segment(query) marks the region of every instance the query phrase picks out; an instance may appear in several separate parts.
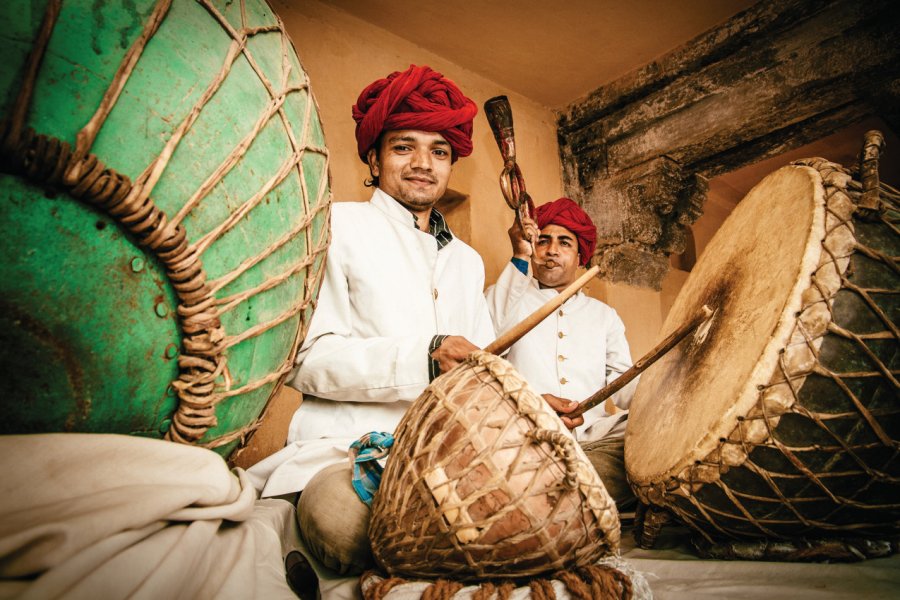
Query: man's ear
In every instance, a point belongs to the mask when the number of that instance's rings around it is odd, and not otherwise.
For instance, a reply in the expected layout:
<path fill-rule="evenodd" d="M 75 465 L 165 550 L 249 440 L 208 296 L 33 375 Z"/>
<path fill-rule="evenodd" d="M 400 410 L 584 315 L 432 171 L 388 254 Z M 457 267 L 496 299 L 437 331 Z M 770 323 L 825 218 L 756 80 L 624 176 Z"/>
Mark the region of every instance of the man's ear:
<path fill-rule="evenodd" d="M 369 166 L 371 177 L 380 177 L 379 169 L 380 165 L 379 166 L 378 154 L 377 150 L 373 147 L 368 150 L 367 155 L 367 161 Z"/>

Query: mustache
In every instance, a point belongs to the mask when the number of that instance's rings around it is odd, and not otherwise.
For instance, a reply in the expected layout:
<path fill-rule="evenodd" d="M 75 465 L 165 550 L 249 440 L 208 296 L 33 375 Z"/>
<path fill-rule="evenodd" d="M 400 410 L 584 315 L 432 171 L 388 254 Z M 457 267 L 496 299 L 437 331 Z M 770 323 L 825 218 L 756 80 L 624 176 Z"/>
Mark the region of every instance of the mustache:
<path fill-rule="evenodd" d="M 405 174 L 403 178 L 407 179 L 411 178 L 422 179 L 432 183 L 438 182 L 435 176 L 427 172 L 423 171 L 419 171 L 413 170 L 414 171 Z"/>

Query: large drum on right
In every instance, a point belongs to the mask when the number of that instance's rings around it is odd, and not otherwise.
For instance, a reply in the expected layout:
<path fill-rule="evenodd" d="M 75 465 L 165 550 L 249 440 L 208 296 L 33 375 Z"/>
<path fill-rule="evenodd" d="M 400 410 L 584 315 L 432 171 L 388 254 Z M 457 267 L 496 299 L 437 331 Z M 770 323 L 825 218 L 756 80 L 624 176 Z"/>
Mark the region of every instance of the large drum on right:
<path fill-rule="evenodd" d="M 706 303 L 715 310 L 711 322 L 645 372 L 633 400 L 625 442 L 626 471 L 638 496 L 645 504 L 668 509 L 708 538 L 790 538 L 800 536 L 882 536 L 900 533 L 900 398 L 898 382 L 900 295 L 898 208 L 896 197 L 881 194 L 881 215 L 868 221 L 856 218 L 856 202 L 862 187 L 839 165 L 816 159 L 782 168 L 765 178 L 742 200 L 712 240 L 682 289 L 664 325 L 664 334 L 690 319 Z"/>

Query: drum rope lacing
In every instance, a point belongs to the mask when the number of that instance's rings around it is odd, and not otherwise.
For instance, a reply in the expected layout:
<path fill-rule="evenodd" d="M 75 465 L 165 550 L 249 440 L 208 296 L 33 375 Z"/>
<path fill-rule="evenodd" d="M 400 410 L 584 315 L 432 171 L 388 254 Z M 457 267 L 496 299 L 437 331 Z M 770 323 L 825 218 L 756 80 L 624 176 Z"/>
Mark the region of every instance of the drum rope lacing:
<path fill-rule="evenodd" d="M 634 588 L 631 578 L 625 573 L 611 566 L 597 564 L 570 570 L 561 570 L 543 577 L 532 578 L 520 583 L 529 588 L 529 597 L 533 600 L 555 600 L 557 597 L 552 585 L 553 580 L 560 580 L 573 600 L 628 600 L 634 597 Z M 399 577 L 386 577 L 375 571 L 367 571 L 361 576 L 364 600 L 382 600 L 397 586 L 412 583 L 421 583 L 421 580 L 410 580 Z M 516 589 L 516 582 L 485 582 L 478 585 L 477 589 L 468 591 L 470 600 L 508 600 Z M 462 583 L 445 579 L 436 579 L 421 594 L 422 600 L 451 600 L 467 585 Z"/>
<path fill-rule="evenodd" d="M 474 352 L 466 362 L 435 380 L 405 414 L 395 431 L 396 441 L 373 504 L 369 532 L 375 558 L 393 574 L 435 577 L 445 575 L 465 580 L 525 577 L 586 565 L 617 551 L 620 533 L 614 503 L 578 445 L 572 443 L 572 452 L 580 458 L 578 467 L 569 464 L 559 444 L 538 440 L 528 433 L 540 429 L 566 434 L 564 425 L 507 361 L 484 352 Z M 503 568 L 510 545 L 526 537 L 534 541 L 526 550 L 519 549 L 517 561 Z M 568 471 L 576 480 L 575 489 L 564 483 Z M 503 541 L 487 541 L 503 530 Z"/>
<path fill-rule="evenodd" d="M 865 288 L 848 279 L 848 263 L 855 251 L 881 264 L 896 274 L 899 257 L 889 256 L 862 243 L 854 234 L 852 247 L 844 249 L 833 235 L 843 228 L 853 233 L 853 200 L 863 192 L 861 184 L 851 179 L 850 171 L 820 158 L 794 163 L 814 168 L 820 173 L 825 189 L 826 230 L 821 261 L 810 282 L 815 291 L 801 309 L 791 342 L 780 354 L 776 371 L 769 384 L 759 386 L 759 399 L 755 408 L 745 417 L 738 417 L 736 427 L 729 437 L 720 439 L 721 447 L 654 490 L 644 490 L 654 495 L 671 493 L 687 500 L 703 519 L 679 506 L 677 502 L 662 502 L 710 543 L 714 543 L 708 528 L 722 536 L 736 535 L 726 521 L 744 521 L 757 529 L 759 535 L 772 538 L 784 537 L 772 528 L 782 524 L 783 519 L 758 517 L 743 503 L 758 502 L 783 505 L 802 526 L 815 530 L 852 533 L 870 527 L 878 528 L 878 523 L 834 523 L 829 520 L 847 507 L 865 510 L 899 510 L 900 500 L 877 506 L 861 500 L 872 486 L 880 482 L 900 484 L 900 478 L 868 464 L 860 454 L 880 446 L 888 449 L 885 466 L 900 459 L 900 443 L 888 434 L 879 421 L 900 414 L 900 406 L 868 408 L 843 379 L 880 377 L 893 391 L 894 399 L 899 395 L 898 372 L 890 369 L 867 344 L 872 341 L 900 344 L 898 326 L 874 299 L 874 295 L 898 295 L 898 289 Z M 832 473 L 823 468 L 818 472 L 804 463 L 803 452 L 810 450 L 831 452 L 835 463 L 845 455 L 869 481 L 849 494 L 837 494 L 828 486 L 829 477 L 853 475 L 851 471 Z M 839 290 L 848 290 L 857 296 L 885 328 L 878 333 L 857 334 L 840 325 L 834 315 L 834 298 Z M 829 379 L 843 392 L 851 409 L 843 412 L 819 412 L 803 405 L 798 392 L 805 379 L 813 374 Z M 820 357 L 820 347 L 826 334 L 836 335 L 856 347 L 875 369 L 869 372 L 837 372 L 825 366 Z M 832 444 L 814 443 L 802 447 L 783 442 L 773 434 L 781 418 L 789 413 L 812 421 Z M 746 468 L 767 485 L 774 497 L 732 490 L 719 475 L 737 467 Z M 796 470 L 797 474 L 773 473 L 753 461 L 749 454 L 757 447 L 770 447 L 779 452 Z M 877 219 L 895 235 L 899 235 L 897 224 L 900 214 L 896 191 L 880 182 L 882 208 Z M 858 420 L 872 431 L 876 441 L 852 444 L 834 430 L 842 420 Z M 733 511 L 701 501 L 692 491 L 706 485 L 714 485 L 733 507 Z M 830 513 L 812 516 L 804 513 L 804 504 L 823 499 L 834 504 Z M 805 495 L 783 491 L 780 481 L 807 480 Z M 826 311 L 826 326 L 816 325 L 813 311 Z M 810 489 L 819 489 L 820 496 L 810 496 Z"/>
<path fill-rule="evenodd" d="M 259 33 L 280 32 L 285 82 L 290 68 L 286 53 L 290 45 L 280 19 L 273 25 L 235 30 L 208 0 L 198 0 L 233 38 L 222 67 L 183 122 L 174 131 L 160 154 L 134 182 L 103 163 L 89 151 L 151 37 L 155 34 L 171 6 L 171 0 L 158 0 L 140 35 L 126 53 L 95 114 L 77 135 L 74 151 L 67 142 L 35 132 L 25 125 L 40 65 L 60 12 L 61 0 L 50 0 L 26 66 L 25 76 L 9 117 L 0 122 L 0 169 L 48 187 L 62 188 L 75 198 L 101 209 L 134 237 L 138 245 L 150 251 L 160 260 L 179 301 L 177 313 L 184 341 L 178 360 L 179 377 L 171 384 L 180 400 L 165 439 L 194 444 L 217 422 L 215 407 L 222 400 L 257 389 L 281 378 L 293 368 L 293 358 L 308 328 L 307 310 L 316 306 L 312 297 L 322 276 L 321 260 L 314 274 L 312 268 L 329 243 L 330 227 L 323 227 L 319 240 L 314 240 L 309 226 L 323 210 L 326 223 L 328 218 L 327 186 L 320 185 L 311 208 L 301 162 L 306 151 L 324 155 L 323 171 L 328 171 L 328 149 L 298 143 L 282 106 L 289 94 L 308 91 L 308 83 L 276 90 L 246 47 L 248 38 Z M 171 221 L 150 196 L 180 142 L 225 80 L 237 57 L 244 56 L 270 95 L 270 103 L 251 131 L 206 180 Z M 191 246 L 181 222 L 239 161 L 264 125 L 277 114 L 284 124 L 293 151 L 272 179 L 220 225 Z M 213 241 L 229 230 L 293 171 L 298 170 L 306 217 L 262 253 L 243 261 L 238 268 L 209 283 L 200 257 Z M 299 314 L 302 322 L 286 361 L 273 372 L 233 390 L 225 350 L 274 327 Z M 268 322 L 260 323 L 237 335 L 227 336 L 221 324 L 220 315 L 255 295 L 283 284 L 293 275 L 306 271 L 303 300 Z M 299 232 L 305 232 L 308 257 L 252 289 L 224 298 L 213 295 L 240 275 L 294 239 Z M 245 438 L 259 427 L 266 410 L 252 423 L 202 445 L 212 449 Z M 305 137 L 309 130 L 314 102 L 309 98 L 302 130 Z"/>

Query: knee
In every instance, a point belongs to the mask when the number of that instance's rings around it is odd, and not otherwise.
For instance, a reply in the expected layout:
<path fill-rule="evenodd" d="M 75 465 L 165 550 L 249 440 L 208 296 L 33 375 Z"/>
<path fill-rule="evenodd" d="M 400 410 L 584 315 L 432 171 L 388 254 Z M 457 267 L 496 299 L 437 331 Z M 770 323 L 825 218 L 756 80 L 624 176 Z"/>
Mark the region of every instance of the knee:
<path fill-rule="evenodd" d="M 616 503 L 619 510 L 629 507 L 636 499 L 626 476 L 624 461 L 624 441 L 620 438 L 611 440 L 604 440 L 581 445 L 586 455 L 599 476 L 607 491 Z"/>
<path fill-rule="evenodd" d="M 301 534 L 308 549 L 323 565 L 341 574 L 358 574 L 374 565 L 367 533 L 370 513 L 369 507 L 358 498 L 352 486 L 350 466 L 346 464 L 338 464 L 324 469 L 315 475 L 300 495 L 297 505 L 297 518 Z"/>

